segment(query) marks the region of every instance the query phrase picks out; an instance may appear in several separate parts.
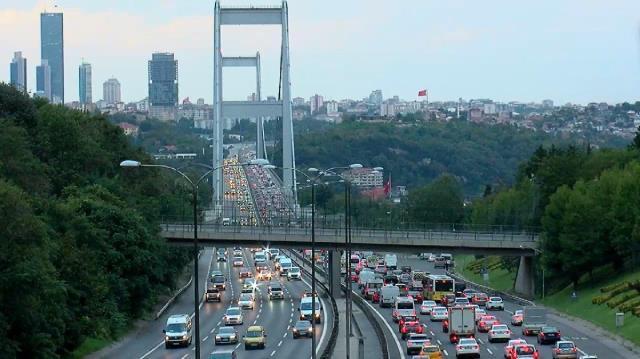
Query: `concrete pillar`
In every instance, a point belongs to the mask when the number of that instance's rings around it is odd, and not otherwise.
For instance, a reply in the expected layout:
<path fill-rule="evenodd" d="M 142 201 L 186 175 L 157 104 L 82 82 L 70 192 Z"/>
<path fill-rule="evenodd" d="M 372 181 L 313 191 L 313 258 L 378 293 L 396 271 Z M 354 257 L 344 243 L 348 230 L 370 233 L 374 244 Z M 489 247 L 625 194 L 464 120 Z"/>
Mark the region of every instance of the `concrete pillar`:
<path fill-rule="evenodd" d="M 534 276 L 534 272 L 533 257 L 529 257 L 522 256 L 520 259 L 519 267 L 516 279 L 515 287 L 515 291 L 527 297 L 533 297 L 535 293 Z"/>
<path fill-rule="evenodd" d="M 329 250 L 329 273 L 328 284 L 330 293 L 333 298 L 338 298 L 342 296 L 341 285 L 341 276 L 340 272 L 341 270 L 340 255 L 340 251 L 336 250 Z"/>

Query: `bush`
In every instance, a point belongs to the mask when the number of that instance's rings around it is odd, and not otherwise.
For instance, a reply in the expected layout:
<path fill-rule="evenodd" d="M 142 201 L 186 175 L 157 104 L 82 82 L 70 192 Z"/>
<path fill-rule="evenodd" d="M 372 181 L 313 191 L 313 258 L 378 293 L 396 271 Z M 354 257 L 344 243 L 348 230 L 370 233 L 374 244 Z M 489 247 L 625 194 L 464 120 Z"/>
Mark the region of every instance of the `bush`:
<path fill-rule="evenodd" d="M 640 295 L 637 290 L 633 290 L 631 291 L 623 294 L 617 297 L 612 299 L 607 302 L 607 306 L 610 308 L 614 308 L 632 299 L 636 298 Z"/>
<path fill-rule="evenodd" d="M 625 281 L 623 282 L 617 283 L 604 287 L 600 288 L 600 290 L 602 293 L 606 293 L 614 290 L 619 288 L 627 286 L 629 283 Z"/>
<path fill-rule="evenodd" d="M 628 302 L 624 303 L 617 308 L 622 312 L 626 312 L 625 313 L 633 310 L 634 308 L 639 307 L 640 307 L 640 298 L 635 298 L 634 300 L 626 301 Z"/>

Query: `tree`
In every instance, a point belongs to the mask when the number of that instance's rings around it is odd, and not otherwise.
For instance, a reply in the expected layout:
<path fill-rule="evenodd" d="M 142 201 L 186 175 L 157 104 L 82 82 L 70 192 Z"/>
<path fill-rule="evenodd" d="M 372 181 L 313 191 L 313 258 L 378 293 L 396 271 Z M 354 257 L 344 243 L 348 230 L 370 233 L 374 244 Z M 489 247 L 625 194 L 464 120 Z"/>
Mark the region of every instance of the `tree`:
<path fill-rule="evenodd" d="M 413 221 L 420 223 L 458 223 L 462 220 L 464 213 L 464 209 L 462 189 L 454 177 L 447 175 L 443 175 L 430 184 L 414 191 L 410 192 L 408 202 L 408 214 Z"/>

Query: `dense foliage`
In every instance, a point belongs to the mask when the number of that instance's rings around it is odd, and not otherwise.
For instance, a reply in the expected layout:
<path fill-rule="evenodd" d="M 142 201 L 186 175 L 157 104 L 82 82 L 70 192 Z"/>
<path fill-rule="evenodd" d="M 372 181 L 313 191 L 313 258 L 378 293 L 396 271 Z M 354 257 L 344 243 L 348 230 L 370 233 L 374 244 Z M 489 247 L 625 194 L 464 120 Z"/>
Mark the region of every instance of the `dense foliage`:
<path fill-rule="evenodd" d="M 568 280 L 577 285 L 581 277 L 602 265 L 610 265 L 619 272 L 632 263 L 631 259 L 640 252 L 640 150 L 638 136 L 627 149 L 615 150 L 611 149 L 595 150 L 588 148 L 582 149 L 571 146 L 564 148 L 538 148 L 532 157 L 519 168 L 516 186 L 486 196 L 481 200 L 475 201 L 470 219 L 474 223 L 486 223 L 499 225 L 534 226 L 541 231 L 542 262 L 546 269 L 546 276 L 560 284 Z"/>
<path fill-rule="evenodd" d="M 170 248 L 158 235 L 157 218 L 167 213 L 175 213 L 182 199 L 173 194 L 175 184 L 155 171 L 125 171 L 117 166 L 122 159 L 149 160 L 145 154 L 133 148 L 120 130 L 101 116 L 95 116 L 28 98 L 7 85 L 0 84 L 0 242 L 0 358 L 53 358 L 65 355 L 77 347 L 88 337 L 111 338 L 118 335 L 136 318 L 152 307 L 157 296 L 175 285 L 174 280 L 190 257 L 184 250 Z"/>
<path fill-rule="evenodd" d="M 524 161 L 542 144 L 549 145 L 566 141 L 548 135 L 543 132 L 537 132 L 505 125 L 487 125 L 470 123 L 465 121 L 453 121 L 446 123 L 431 122 L 426 124 L 404 125 L 382 123 L 346 122 L 324 130 L 321 135 L 313 132 L 296 135 L 296 160 L 299 168 L 312 167 L 325 168 L 353 163 L 361 163 L 367 166 L 380 166 L 385 168 L 385 174 L 391 174 L 393 185 L 406 185 L 410 190 L 433 181 L 443 174 L 449 174 L 457 178 L 467 196 L 480 195 L 487 184 L 501 184 L 506 185 L 512 182 L 519 164 Z"/>

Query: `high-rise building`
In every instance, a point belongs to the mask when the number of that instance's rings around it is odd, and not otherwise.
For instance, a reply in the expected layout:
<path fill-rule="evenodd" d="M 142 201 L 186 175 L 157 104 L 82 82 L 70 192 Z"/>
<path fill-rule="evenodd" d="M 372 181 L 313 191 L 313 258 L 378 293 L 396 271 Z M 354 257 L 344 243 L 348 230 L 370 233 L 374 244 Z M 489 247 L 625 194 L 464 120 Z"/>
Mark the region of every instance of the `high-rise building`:
<path fill-rule="evenodd" d="M 152 58 L 148 63 L 148 84 L 149 94 L 150 116 L 163 120 L 175 120 L 176 116 L 176 110 L 178 103 L 178 63 L 175 59 L 173 53 L 153 53 Z"/>
<path fill-rule="evenodd" d="M 92 103 L 92 71 L 91 64 L 84 62 L 79 66 L 79 101 L 81 105 L 86 105 Z"/>
<path fill-rule="evenodd" d="M 323 96 L 317 94 L 315 95 L 310 97 L 310 108 L 311 114 L 313 114 L 320 110 L 324 105 L 324 103 Z"/>
<path fill-rule="evenodd" d="M 63 13 L 46 13 L 41 13 L 41 59 L 47 60 L 51 75 L 51 102 L 56 103 L 64 103 L 64 54 L 63 31 Z"/>
<path fill-rule="evenodd" d="M 383 101 L 383 98 L 382 91 L 379 89 L 371 92 L 371 93 L 369 96 L 369 103 L 371 103 L 379 106 L 380 105 L 381 105 Z"/>
<path fill-rule="evenodd" d="M 36 67 L 36 96 L 46 98 L 52 103 L 52 95 L 51 74 L 51 70 L 46 59 L 43 59 L 41 65 Z"/>
<path fill-rule="evenodd" d="M 113 105 L 121 102 L 121 86 L 118 80 L 112 77 L 103 83 L 103 99 L 107 105 Z"/>
<path fill-rule="evenodd" d="M 325 102 L 325 104 L 327 111 L 327 115 L 331 116 L 335 116 L 338 115 L 338 103 L 335 101 L 327 101 L 329 102 Z"/>
<path fill-rule="evenodd" d="M 10 65 L 10 84 L 20 91 L 27 93 L 27 59 L 22 57 L 22 52 L 18 51 L 19 52 L 14 52 L 14 57 Z"/>

